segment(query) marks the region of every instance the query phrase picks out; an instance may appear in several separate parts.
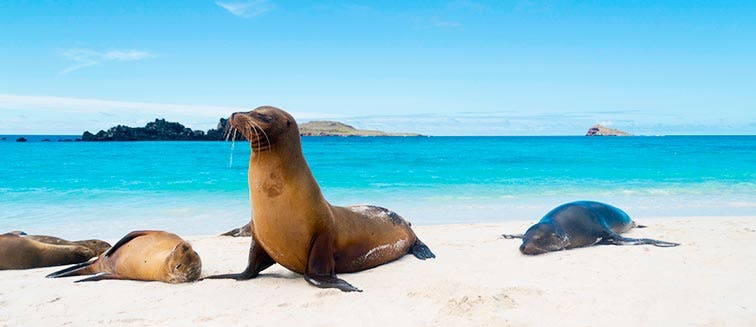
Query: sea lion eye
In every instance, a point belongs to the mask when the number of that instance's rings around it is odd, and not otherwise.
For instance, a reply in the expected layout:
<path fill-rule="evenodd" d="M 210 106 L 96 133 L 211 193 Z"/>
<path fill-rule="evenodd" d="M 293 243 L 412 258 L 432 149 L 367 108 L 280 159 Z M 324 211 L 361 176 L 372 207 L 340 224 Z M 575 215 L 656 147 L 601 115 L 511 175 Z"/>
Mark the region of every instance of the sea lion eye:
<path fill-rule="evenodd" d="M 291 126 L 291 121 L 287 120 L 287 126 Z"/>

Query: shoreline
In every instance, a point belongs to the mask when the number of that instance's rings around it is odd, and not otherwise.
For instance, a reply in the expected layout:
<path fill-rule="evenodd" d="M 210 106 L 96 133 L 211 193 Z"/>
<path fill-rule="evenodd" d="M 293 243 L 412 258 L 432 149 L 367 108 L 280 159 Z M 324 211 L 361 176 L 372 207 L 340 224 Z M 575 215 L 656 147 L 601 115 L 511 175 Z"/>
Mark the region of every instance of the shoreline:
<path fill-rule="evenodd" d="M 649 228 L 630 230 L 627 237 L 646 237 L 683 243 L 677 248 L 659 248 L 651 246 L 595 246 L 530 257 L 521 255 L 517 249 L 519 241 L 500 238 L 501 233 L 524 232 L 534 221 L 419 226 L 413 227 L 418 235 L 437 255 L 437 259 L 421 261 L 411 256 L 366 271 L 338 276 L 363 289 L 364 293 L 343 293 L 337 290 L 319 289 L 308 285 L 301 276 L 276 265 L 264 271 L 260 277 L 251 281 L 211 280 L 175 285 L 156 282 L 112 281 L 73 283 L 76 278 L 46 279 L 45 275 L 62 267 L 0 272 L 0 326 L 43 325 L 82 325 L 149 326 L 198 324 L 203 326 L 293 324 L 323 326 L 354 324 L 365 326 L 456 326 L 460 324 L 484 326 L 595 326 L 611 321 L 613 325 L 747 325 L 756 319 L 756 279 L 752 273 L 756 268 L 756 259 L 750 251 L 756 244 L 756 216 L 733 217 L 637 218 Z M 203 276 L 243 270 L 250 239 L 215 236 L 186 236 L 203 260 Z"/>

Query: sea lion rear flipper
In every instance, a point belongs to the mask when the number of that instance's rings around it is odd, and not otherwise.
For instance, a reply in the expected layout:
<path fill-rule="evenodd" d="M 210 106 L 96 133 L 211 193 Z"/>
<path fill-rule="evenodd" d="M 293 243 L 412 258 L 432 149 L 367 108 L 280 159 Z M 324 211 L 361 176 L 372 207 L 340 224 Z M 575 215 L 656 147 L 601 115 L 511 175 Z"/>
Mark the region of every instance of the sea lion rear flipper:
<path fill-rule="evenodd" d="M 681 245 L 678 243 L 669 242 L 658 240 L 643 238 L 629 238 L 623 237 L 613 232 L 610 236 L 602 238 L 603 239 L 597 243 L 602 244 L 625 245 L 641 245 L 648 244 L 660 247 L 673 247 Z"/>
<path fill-rule="evenodd" d="M 335 265 L 333 245 L 333 236 L 327 232 L 322 232 L 316 235 L 309 251 L 307 267 L 304 275 L 307 282 L 312 285 L 321 288 L 336 288 L 346 292 L 356 291 L 360 292 L 362 291 L 343 280 L 335 276 Z"/>
<path fill-rule="evenodd" d="M 141 230 L 143 231 L 133 231 L 129 233 L 122 238 L 107 251 L 104 254 L 105 258 L 113 254 L 119 248 L 135 238 L 141 236 L 142 236 L 155 231 Z"/>
<path fill-rule="evenodd" d="M 47 275 L 46 278 L 57 278 L 75 276 L 91 274 L 92 272 L 88 269 L 96 260 L 85 262 L 71 266 L 71 267 L 60 270 Z"/>
<path fill-rule="evenodd" d="M 505 238 L 506 239 L 520 239 L 524 238 L 524 234 L 502 234 L 501 236 Z"/>
<path fill-rule="evenodd" d="M 83 282 L 96 281 L 104 280 L 109 279 L 128 279 L 119 275 L 108 272 L 102 272 L 97 274 L 90 277 L 75 281 L 75 283 Z"/>
<path fill-rule="evenodd" d="M 242 273 L 234 274 L 226 274 L 210 276 L 201 279 L 199 280 L 210 279 L 227 279 L 246 280 L 254 278 L 262 271 L 276 263 L 258 243 L 254 235 L 252 235 L 249 253 L 248 264 L 247 268 Z"/>
<path fill-rule="evenodd" d="M 241 228 L 235 228 L 225 233 L 219 235 L 222 236 L 229 236 L 236 237 L 240 234 L 241 230 Z"/>
<path fill-rule="evenodd" d="M 436 257 L 434 253 L 430 250 L 428 246 L 418 239 L 416 239 L 414 244 L 410 248 L 409 253 L 412 253 L 417 259 L 423 260 Z"/>

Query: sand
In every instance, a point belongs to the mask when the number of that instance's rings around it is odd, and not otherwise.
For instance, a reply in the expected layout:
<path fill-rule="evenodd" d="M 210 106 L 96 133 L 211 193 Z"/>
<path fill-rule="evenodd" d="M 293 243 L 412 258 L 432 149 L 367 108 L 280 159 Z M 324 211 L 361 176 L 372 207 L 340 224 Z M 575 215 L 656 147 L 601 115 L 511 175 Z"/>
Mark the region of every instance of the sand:
<path fill-rule="evenodd" d="M 73 284 L 73 278 L 46 280 L 45 275 L 61 267 L 16 271 L 0 271 L 0 326 L 377 326 L 386 327 L 409 326 L 623 326 L 747 326 L 756 324 L 756 217 L 686 217 L 657 219 L 635 219 L 650 227 L 629 232 L 628 237 L 645 237 L 680 242 L 682 247 L 660 248 L 652 246 L 598 246 L 527 257 L 516 251 L 520 241 L 502 239 L 499 234 L 522 232 L 532 223 L 523 221 L 498 223 L 415 227 L 416 232 L 438 256 L 436 260 L 421 261 L 409 256 L 372 270 L 339 276 L 365 291 L 349 293 L 309 286 L 301 276 L 276 265 L 265 271 L 261 277 L 250 281 L 211 280 L 175 285 L 157 282 L 107 281 Z M 203 275 L 240 271 L 245 268 L 249 239 L 213 236 L 188 237 L 203 260 Z"/>

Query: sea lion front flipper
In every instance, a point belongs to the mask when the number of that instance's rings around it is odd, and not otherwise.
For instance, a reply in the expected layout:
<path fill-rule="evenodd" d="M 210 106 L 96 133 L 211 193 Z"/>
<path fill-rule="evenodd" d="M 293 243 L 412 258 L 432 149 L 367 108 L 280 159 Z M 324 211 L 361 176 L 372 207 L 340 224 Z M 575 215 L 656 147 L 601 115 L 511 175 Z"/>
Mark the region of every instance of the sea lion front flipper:
<path fill-rule="evenodd" d="M 306 270 L 304 275 L 307 282 L 312 285 L 321 288 L 336 288 L 348 293 L 353 291 L 360 292 L 362 291 L 343 280 L 335 276 L 335 265 L 333 245 L 333 236 L 327 232 L 322 232 L 316 235 L 309 252 Z"/>
<path fill-rule="evenodd" d="M 258 276 L 260 272 L 275 264 L 275 262 L 262 247 L 258 243 L 253 233 L 251 240 L 248 261 L 248 266 L 242 273 L 234 274 L 224 274 L 205 277 L 199 280 L 210 279 L 227 279 L 246 280 L 254 278 Z"/>
<path fill-rule="evenodd" d="M 524 238 L 524 234 L 502 234 L 501 236 L 506 239 L 520 239 Z"/>
<path fill-rule="evenodd" d="M 128 279 L 119 275 L 108 272 L 102 272 L 97 274 L 90 277 L 75 281 L 75 283 L 84 282 L 97 281 L 109 279 Z"/>

